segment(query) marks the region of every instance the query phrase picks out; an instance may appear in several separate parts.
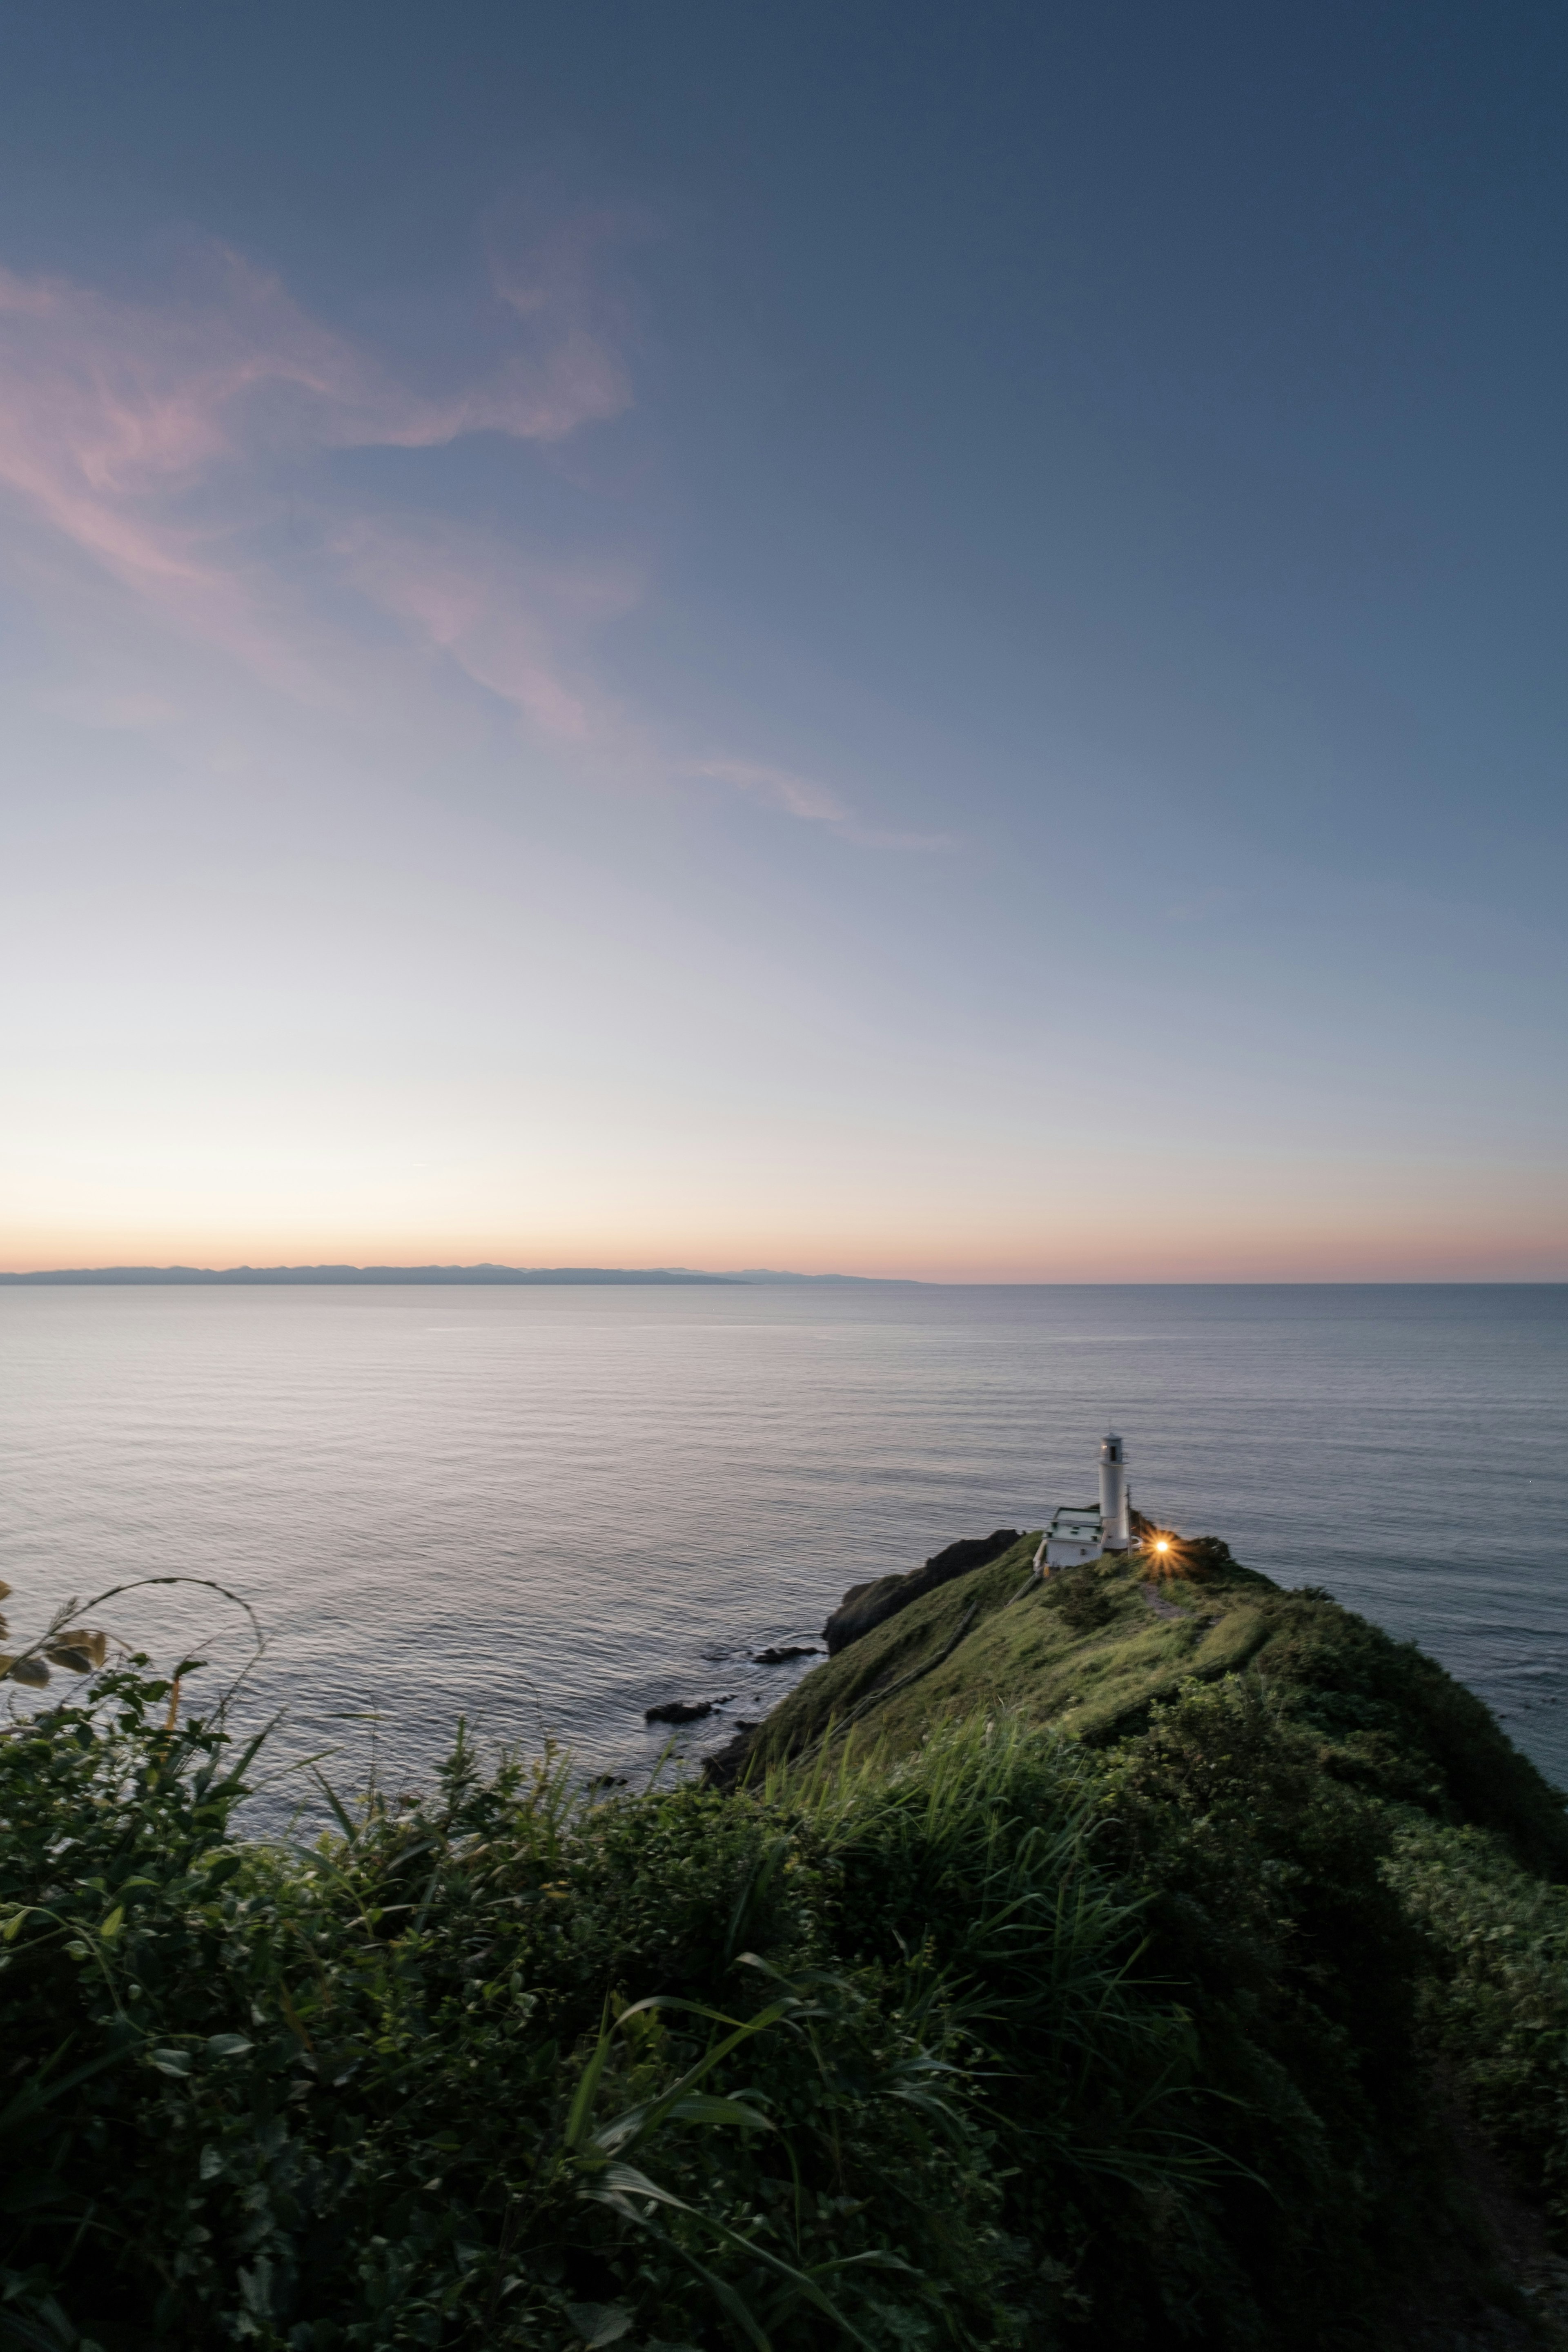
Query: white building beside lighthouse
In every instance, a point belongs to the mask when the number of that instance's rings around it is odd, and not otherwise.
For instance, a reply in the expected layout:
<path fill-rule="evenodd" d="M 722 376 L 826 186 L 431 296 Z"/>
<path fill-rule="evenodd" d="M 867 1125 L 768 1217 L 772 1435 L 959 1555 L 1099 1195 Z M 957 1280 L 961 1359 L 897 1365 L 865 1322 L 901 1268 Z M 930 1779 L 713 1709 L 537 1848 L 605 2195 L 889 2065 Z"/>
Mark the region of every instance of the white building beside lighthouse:
<path fill-rule="evenodd" d="M 1103 1551 L 1100 1514 L 1091 1507 L 1064 1507 L 1058 1509 L 1046 1531 L 1036 1555 L 1037 1570 L 1079 1566 L 1100 1558 Z"/>
<path fill-rule="evenodd" d="M 1109 1552 L 1124 1552 L 1131 1548 L 1131 1492 L 1127 1478 L 1124 1441 L 1118 1433 L 1110 1433 L 1101 1444 L 1099 1464 L 1100 1506 L 1061 1507 L 1056 1512 L 1037 1549 L 1035 1564 L 1037 1571 L 1083 1565 Z"/>

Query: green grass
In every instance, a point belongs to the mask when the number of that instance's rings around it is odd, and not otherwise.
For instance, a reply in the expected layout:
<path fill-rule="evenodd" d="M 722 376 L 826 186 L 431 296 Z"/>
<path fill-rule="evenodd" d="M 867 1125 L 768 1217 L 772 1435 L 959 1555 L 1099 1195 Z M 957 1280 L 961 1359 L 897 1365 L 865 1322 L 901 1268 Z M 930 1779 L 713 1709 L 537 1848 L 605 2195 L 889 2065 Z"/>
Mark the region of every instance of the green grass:
<path fill-rule="evenodd" d="M 308 1850 L 246 1841 L 233 1823 L 247 1771 L 218 1721 L 170 1717 L 171 1685 L 127 1669 L 0 1738 L 0 2344 L 33 2352 L 193 2352 L 228 2344 L 270 2352 L 816 2351 L 825 2348 L 1287 2352 L 1393 2344 L 1390 2296 L 1438 2257 L 1480 2282 L 1485 2247 L 1455 2188 L 1426 2072 L 1438 2053 L 1568 2231 L 1568 1834 L 1564 1807 L 1476 1700 L 1430 1661 L 1313 1592 L 1288 1594 L 1212 1550 L 1148 1599 L 1137 1558 L 1035 1583 L 1032 1538 L 914 1604 L 805 1678 L 754 1742 L 737 1793 L 692 1783 L 596 1803 L 556 1756 L 481 1769 L 461 1738 L 428 1797 L 410 1806 L 336 1801 L 338 1830 Z"/>
<path fill-rule="evenodd" d="M 925 1596 L 807 1675 L 752 1737 L 742 1769 L 754 1774 L 826 1747 L 896 1758 L 920 1745 L 935 1724 L 1002 1709 L 1096 1747 L 1135 1735 L 1187 1686 L 1251 1669 L 1270 1684 L 1289 1719 L 1313 1735 L 1323 1769 L 1371 1793 L 1497 1831 L 1532 1868 L 1568 1877 L 1568 1822 L 1563 1800 L 1508 1740 L 1482 1704 L 1430 1660 L 1313 1591 L 1288 1592 L 1235 1561 L 1151 1580 L 1145 1555 L 1108 1556 L 1089 1571 L 1104 1621 L 1083 1631 L 1061 1604 L 1062 1577 L 1033 1579 L 1034 1532 L 996 1561 Z M 1149 1593 L 1178 1615 L 1156 1613 Z"/>
<path fill-rule="evenodd" d="M 899 1755 L 921 1741 L 934 1722 L 1001 1707 L 1092 1741 L 1131 1723 L 1192 1676 L 1208 1677 L 1240 1668 L 1266 1639 L 1268 1628 L 1255 1598 L 1262 1582 L 1242 1570 L 1226 1585 L 1162 1580 L 1161 1594 L 1181 1611 L 1180 1622 L 1163 1619 L 1147 1605 L 1142 1557 L 1107 1558 L 1093 1573 L 1111 1613 L 1106 1625 L 1081 1633 L 1058 1611 L 1052 1580 L 1035 1580 L 1030 1568 L 1040 1538 L 1036 1530 L 997 1560 L 922 1598 L 806 1676 L 752 1738 L 751 1769 L 762 1769 L 825 1742 L 875 1745 L 883 1754 Z"/>

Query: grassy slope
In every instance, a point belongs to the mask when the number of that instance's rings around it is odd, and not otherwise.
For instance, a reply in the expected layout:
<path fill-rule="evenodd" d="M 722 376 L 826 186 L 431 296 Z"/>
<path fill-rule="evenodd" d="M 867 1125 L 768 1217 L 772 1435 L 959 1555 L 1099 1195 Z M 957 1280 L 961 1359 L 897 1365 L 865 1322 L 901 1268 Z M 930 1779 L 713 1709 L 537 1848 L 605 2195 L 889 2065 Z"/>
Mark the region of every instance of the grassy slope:
<path fill-rule="evenodd" d="M 312 1853 L 246 1847 L 227 1828 L 239 1789 L 217 1727 L 168 1718 L 169 1685 L 122 1672 L 0 1742 L 0 2033 L 16 2054 L 0 2137 L 28 2196 L 0 2200 L 0 2341 L 73 2342 L 50 2297 L 107 2352 L 203 2352 L 220 2341 L 313 2352 L 432 2346 L 579 2352 L 583 2341 L 734 2348 L 764 2340 L 736 2311 L 759 2313 L 776 2352 L 816 2352 L 845 2338 L 821 2303 L 825 2280 L 869 2352 L 942 2343 L 959 2352 L 1411 2352 L 1388 2294 L 1427 2274 L 1450 2319 L 1487 2285 L 1485 2233 L 1457 2198 L 1426 2071 L 1433 2048 L 1568 2236 L 1568 1842 L 1563 1803 L 1443 1669 L 1318 1594 L 1285 1592 L 1212 1549 L 1208 1571 L 1144 1588 L 1137 1558 L 1035 1584 L 1031 1539 L 923 1598 L 810 1676 L 755 1738 L 753 1764 L 815 1751 L 824 1763 L 732 1798 L 690 1784 L 594 1805 L 559 1763 L 507 1763 L 489 1780 L 461 1746 L 423 1804 L 376 1808 Z M 661 2184 L 658 2229 L 613 2186 L 610 2167 L 629 2160 Z"/>
<path fill-rule="evenodd" d="M 857 1745 L 871 1737 L 893 1754 L 915 1746 L 936 1720 L 1003 1705 L 1092 1740 L 1121 1727 L 1191 1675 L 1216 1675 L 1246 1664 L 1266 1635 L 1257 1594 L 1275 1589 L 1242 1570 L 1224 1588 L 1163 1580 L 1160 1596 L 1181 1613 L 1167 1619 L 1150 1607 L 1135 1557 L 1101 1562 L 1095 1579 L 1114 1611 L 1109 1624 L 1078 1633 L 1055 1605 L 1051 1580 L 1036 1580 L 1029 1570 L 1039 1537 L 1035 1531 L 994 1562 L 925 1596 L 806 1676 L 755 1735 L 752 1752 L 758 1762 L 774 1762 L 843 1732 Z"/>
<path fill-rule="evenodd" d="M 1313 1591 L 1289 1593 L 1235 1562 L 1195 1581 L 1179 1574 L 1148 1581 L 1141 1554 L 1105 1558 L 1093 1571 L 1093 1587 L 1107 1621 L 1083 1631 L 1063 1610 L 1061 1582 L 1030 1577 L 1038 1533 L 1028 1534 L 998 1560 L 925 1596 L 809 1675 L 752 1737 L 744 1769 L 753 1772 L 829 1744 L 897 1756 L 916 1748 L 937 1722 L 1003 1706 L 1099 1746 L 1142 1729 L 1154 1705 L 1174 1697 L 1183 1685 L 1252 1667 L 1266 1679 L 1286 1715 L 1316 1735 L 1323 1765 L 1341 1780 L 1446 1818 L 1502 1832 L 1526 1864 L 1554 1877 L 1568 1877 L 1568 1822 L 1564 1801 L 1508 1740 L 1482 1704 L 1424 1655 Z"/>

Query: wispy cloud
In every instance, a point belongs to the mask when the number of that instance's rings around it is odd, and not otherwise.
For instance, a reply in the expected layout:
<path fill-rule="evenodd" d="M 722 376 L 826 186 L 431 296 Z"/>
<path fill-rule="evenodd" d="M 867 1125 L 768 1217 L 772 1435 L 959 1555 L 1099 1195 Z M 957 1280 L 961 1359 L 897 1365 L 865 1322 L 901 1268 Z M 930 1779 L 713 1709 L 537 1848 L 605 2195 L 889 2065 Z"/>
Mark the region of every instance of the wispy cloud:
<path fill-rule="evenodd" d="M 584 630 L 628 610 L 640 593 L 640 579 L 630 564 L 532 562 L 476 532 L 362 519 L 339 533 L 332 549 L 348 580 L 369 600 L 452 660 L 470 679 L 514 706 L 544 733 L 567 742 L 603 749 L 623 728 L 614 704 L 588 672 L 577 651 Z"/>
<path fill-rule="evenodd" d="M 629 712 L 595 672 L 591 640 L 642 594 L 641 567 L 626 559 L 541 557 L 506 536 L 437 514 L 394 511 L 331 474 L 331 453 L 376 448 L 434 450 L 479 432 L 546 447 L 625 412 L 633 398 L 613 307 L 596 289 L 595 254 L 618 230 L 611 216 L 584 215 L 524 249 L 515 243 L 491 255 L 495 305 L 516 346 L 467 380 L 434 391 L 409 385 L 368 345 L 310 316 L 275 277 L 225 248 L 209 248 L 195 293 L 137 300 L 63 280 L 0 270 L 0 484 L 47 531 L 163 624 L 307 701 L 352 705 L 385 620 L 601 777 L 680 790 L 699 780 L 735 791 L 784 816 L 871 847 L 927 850 L 952 846 L 947 837 L 876 831 L 836 789 L 791 770 L 740 757 L 694 761 Z M 146 727 L 167 714 L 164 698 L 149 689 L 107 707 L 102 723 Z M 353 598 L 380 617 L 354 635 Z M 285 544 L 280 520 L 309 520 Z"/>
<path fill-rule="evenodd" d="M 275 674 L 281 653 L 269 589 L 245 541 L 259 518 L 263 488 L 310 453 L 376 446 L 429 449 L 481 430 L 546 444 L 624 410 L 631 395 L 617 356 L 574 319 L 469 383 L 433 395 L 401 384 L 372 352 L 307 316 L 274 277 L 219 251 L 205 299 L 160 303 L 124 300 L 56 278 L 27 278 L 0 268 L 0 484 L 134 594 L 187 630 Z"/>
<path fill-rule="evenodd" d="M 694 763 L 691 773 L 732 786 L 742 792 L 804 821 L 842 827 L 854 822 L 851 812 L 834 793 L 814 781 L 778 768 L 744 761 L 715 760 Z"/>
<path fill-rule="evenodd" d="M 957 845 L 952 835 L 890 832 L 866 825 L 838 794 L 818 782 L 790 771 L 752 761 L 721 759 L 692 763 L 689 773 L 731 786 L 798 820 L 827 826 L 843 838 L 862 845 L 922 851 L 946 851 Z"/>

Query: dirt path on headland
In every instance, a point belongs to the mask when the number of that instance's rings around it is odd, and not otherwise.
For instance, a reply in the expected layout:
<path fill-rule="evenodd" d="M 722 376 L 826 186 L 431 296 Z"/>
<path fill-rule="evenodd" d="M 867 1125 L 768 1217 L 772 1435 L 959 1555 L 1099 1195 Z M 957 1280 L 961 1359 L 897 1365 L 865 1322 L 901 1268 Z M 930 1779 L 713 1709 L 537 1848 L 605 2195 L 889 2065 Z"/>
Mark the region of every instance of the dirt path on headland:
<path fill-rule="evenodd" d="M 1179 1620 L 1186 1614 L 1182 1609 L 1156 1591 L 1151 1584 L 1144 1582 L 1140 1587 L 1145 1601 L 1157 1616 L 1166 1620 Z"/>

